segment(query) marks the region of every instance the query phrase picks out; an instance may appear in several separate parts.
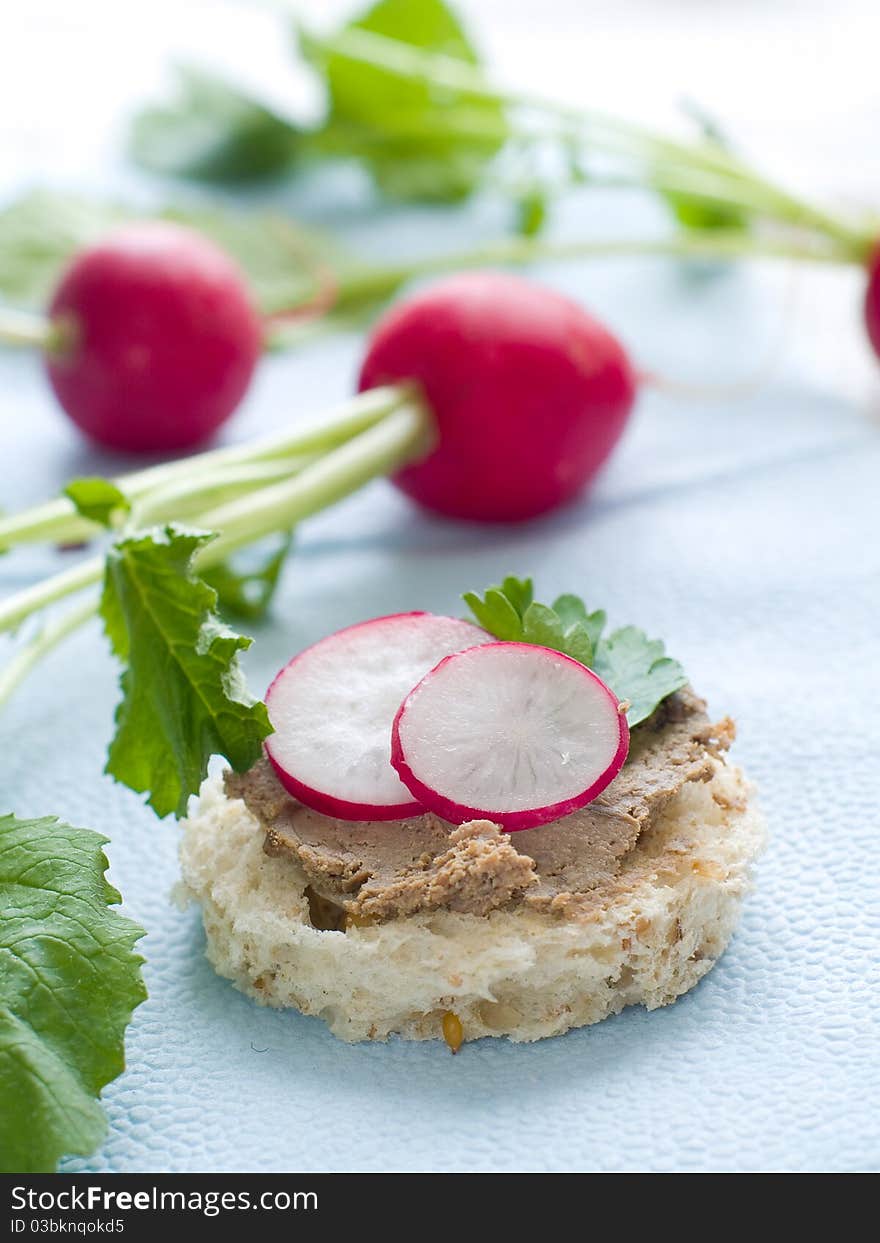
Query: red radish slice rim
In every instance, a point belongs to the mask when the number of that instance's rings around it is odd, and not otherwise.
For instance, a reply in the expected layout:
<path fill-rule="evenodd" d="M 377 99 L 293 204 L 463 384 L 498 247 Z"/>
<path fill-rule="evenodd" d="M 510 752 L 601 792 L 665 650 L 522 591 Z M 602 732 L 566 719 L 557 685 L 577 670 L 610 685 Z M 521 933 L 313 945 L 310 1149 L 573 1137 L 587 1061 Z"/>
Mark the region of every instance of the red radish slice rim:
<path fill-rule="evenodd" d="M 629 732 L 624 707 L 610 689 L 594 672 L 567 655 L 535 645 L 510 642 L 496 642 L 461 651 L 444 658 L 410 693 L 401 705 L 393 723 L 391 762 L 405 785 L 422 805 L 453 824 L 478 819 L 495 821 L 506 831 L 518 831 L 536 827 L 564 817 L 585 806 L 596 798 L 618 774 L 626 759 L 629 748 Z M 480 650 L 482 661 L 488 653 L 502 649 L 512 649 L 551 660 L 561 667 L 572 666 L 586 685 L 599 692 L 608 703 L 606 724 L 610 727 L 612 710 L 617 724 L 616 742 L 610 729 L 613 752 L 597 777 L 584 789 L 551 802 L 532 807 L 509 810 L 469 805 L 427 783 L 414 769 L 405 736 L 407 718 L 422 695 L 457 662 L 461 662 Z M 440 748 L 444 745 L 441 737 L 436 743 Z M 440 730 L 435 727 L 435 739 Z"/>
<path fill-rule="evenodd" d="M 391 726 L 402 697 L 443 656 L 492 638 L 472 622 L 421 611 L 413 611 L 371 619 L 346 627 L 305 648 L 281 669 L 270 686 L 265 699 L 275 731 L 264 743 L 265 752 L 282 786 L 305 806 L 335 819 L 364 822 L 398 820 L 424 814 L 424 807 L 410 795 L 390 764 Z"/>
<path fill-rule="evenodd" d="M 266 745 L 266 755 L 282 786 L 302 805 L 332 819 L 355 822 L 379 822 L 403 820 L 424 815 L 427 808 L 415 801 L 384 806 L 353 802 L 325 794 L 303 783 L 287 772 L 273 756 Z"/>

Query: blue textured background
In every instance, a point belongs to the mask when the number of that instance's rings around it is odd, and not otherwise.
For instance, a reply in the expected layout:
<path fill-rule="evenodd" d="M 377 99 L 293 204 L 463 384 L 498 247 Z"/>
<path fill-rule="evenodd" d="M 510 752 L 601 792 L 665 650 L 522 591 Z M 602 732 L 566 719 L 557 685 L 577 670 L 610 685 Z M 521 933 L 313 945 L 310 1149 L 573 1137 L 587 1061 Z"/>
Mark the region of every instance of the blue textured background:
<path fill-rule="evenodd" d="M 176 827 L 155 822 L 134 796 L 99 776 L 115 698 L 115 674 L 97 631 L 82 634 L 41 669 L 2 717 L 2 804 L 22 814 L 56 813 L 109 834 L 113 876 L 132 915 L 145 925 L 149 1001 L 137 1012 L 128 1041 L 128 1071 L 106 1091 L 110 1134 L 93 1159 L 66 1162 L 66 1170 L 322 1170 L 869 1169 L 880 1164 L 878 1021 L 880 902 L 877 861 L 880 544 L 877 537 L 880 458 L 874 366 L 859 336 L 857 274 L 790 274 L 780 269 L 682 270 L 658 262 L 547 268 L 546 278 L 582 298 L 621 332 L 641 364 L 680 382 L 715 383 L 756 375 L 753 392 L 723 401 L 646 391 L 623 445 L 590 498 L 551 519 L 522 530 L 488 530 L 430 522 L 380 482 L 305 527 L 270 624 L 261 627 L 246 664 L 257 689 L 299 646 L 360 617 L 407 608 L 454 610 L 458 593 L 509 572 L 534 572 L 543 595 L 576 589 L 619 622 L 635 622 L 664 637 L 716 711 L 733 713 L 741 731 L 735 754 L 759 785 L 772 836 L 740 929 L 727 955 L 694 993 L 666 1011 L 626 1013 L 599 1026 L 528 1047 L 483 1040 L 452 1060 L 439 1044 L 345 1046 L 314 1019 L 260 1010 L 211 973 L 196 911 L 180 912 L 167 899 L 176 874 Z M 7 508 L 43 497 L 73 473 L 111 466 L 87 452 L 52 407 L 33 359 L 3 355 L 0 359 L 0 452 L 5 463 L 0 501 Z M 113 136 L 89 127 L 90 86 L 77 125 L 52 110 L 0 132 L 6 191 L 39 177 L 116 188 L 136 183 L 110 156 Z M 308 416 L 349 392 L 361 346 L 355 337 L 311 346 L 300 355 L 268 360 L 230 438 Z M 210 28 L 217 45 L 238 41 L 245 18 L 222 5 L 189 4 L 175 36 L 160 4 L 133 34 L 128 91 L 147 89 L 168 47 Z M 452 222 L 434 211 L 368 217 L 356 231 L 362 244 L 412 252 L 498 231 L 504 214 L 489 203 Z M 109 7 L 85 2 L 69 27 L 56 22 L 60 6 L 41 0 L 19 18 L 17 62 L 44 47 L 50 64 L 114 20 Z M 612 52 L 639 31 L 645 64 L 652 38 L 674 59 L 683 6 L 633 4 L 628 22 L 608 18 L 597 35 Z M 596 197 L 567 205 L 557 227 L 569 233 L 657 227 L 651 209 Z M 304 193 L 301 211 L 330 201 L 341 225 L 361 199 L 361 182 L 341 177 Z M 0 560 L 0 590 L 12 590 L 49 567 L 54 555 L 33 552 Z M 759 37 L 734 5 L 717 5 L 717 33 L 743 52 Z M 521 57 L 529 35 L 524 5 L 508 5 L 510 58 Z M 820 19 L 807 3 L 789 41 L 822 47 Z M 673 87 L 659 73 L 641 84 L 643 103 L 668 102 Z M 772 88 L 759 59 L 749 103 L 756 114 Z M 504 54 L 494 2 L 474 5 Z M 853 4 L 852 48 L 867 34 L 867 8 Z M 564 25 L 547 35 L 547 57 L 569 41 Z M 269 39 L 264 17 L 248 16 L 255 42 Z M 585 6 L 559 3 L 558 12 L 583 21 Z"/>

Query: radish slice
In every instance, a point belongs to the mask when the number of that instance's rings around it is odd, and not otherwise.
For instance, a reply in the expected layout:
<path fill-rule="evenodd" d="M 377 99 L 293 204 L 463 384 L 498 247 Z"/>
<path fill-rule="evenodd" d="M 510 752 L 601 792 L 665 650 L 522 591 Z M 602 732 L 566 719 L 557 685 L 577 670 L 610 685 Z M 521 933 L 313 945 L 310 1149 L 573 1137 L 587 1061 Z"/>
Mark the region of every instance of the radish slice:
<path fill-rule="evenodd" d="M 266 753 L 284 787 L 305 805 L 333 817 L 351 820 L 390 820 L 420 814 L 424 810 L 400 781 L 389 761 L 392 722 L 403 697 L 442 657 L 491 639 L 481 628 L 458 619 L 416 612 L 375 619 L 341 630 L 300 653 L 278 674 L 267 694 L 267 708 L 275 732 L 266 740 Z"/>
<path fill-rule="evenodd" d="M 594 799 L 618 773 L 628 753 L 629 735 L 624 708 L 602 680 L 580 663 L 554 650 L 526 644 L 502 642 L 475 647 L 443 659 L 409 694 L 395 718 L 392 736 L 392 763 L 413 796 L 436 814 L 453 823 L 482 818 L 496 820 L 508 831 L 532 828 L 571 813 Z"/>

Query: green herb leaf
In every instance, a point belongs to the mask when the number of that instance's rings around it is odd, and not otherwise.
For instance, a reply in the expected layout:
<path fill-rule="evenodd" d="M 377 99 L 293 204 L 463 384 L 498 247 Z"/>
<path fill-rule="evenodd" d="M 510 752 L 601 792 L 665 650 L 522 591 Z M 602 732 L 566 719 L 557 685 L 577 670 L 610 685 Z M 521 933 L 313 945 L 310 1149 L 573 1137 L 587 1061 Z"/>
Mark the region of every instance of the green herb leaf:
<path fill-rule="evenodd" d="M 556 599 L 553 604 L 553 609 L 559 616 L 567 629 L 579 625 L 585 629 L 593 647 L 598 644 L 606 623 L 606 613 L 602 610 L 597 610 L 591 613 L 587 612 L 584 602 L 577 596 L 569 594 L 563 594 Z"/>
<path fill-rule="evenodd" d="M 295 307 L 314 296 L 319 279 L 328 269 L 339 283 L 364 282 L 367 302 L 375 292 L 369 285 L 372 268 L 353 257 L 332 238 L 318 230 L 307 229 L 279 213 L 174 206 L 151 212 L 134 205 L 115 204 L 49 191 L 26 194 L 0 211 L 0 296 L 18 305 L 43 306 L 50 296 L 61 270 L 76 251 L 97 241 L 108 230 L 127 221 L 153 216 L 175 220 L 206 234 L 236 259 L 248 276 L 257 301 L 264 314 Z M 377 289 L 376 301 L 394 290 Z"/>
<path fill-rule="evenodd" d="M 664 699 L 688 683 L 682 665 L 666 655 L 662 641 L 648 639 L 644 632 L 632 626 L 624 627 L 603 638 L 606 616 L 603 610 L 588 611 L 582 599 L 572 594 L 560 595 L 551 607 L 532 601 L 532 580 L 507 577 L 501 586 L 489 587 L 482 597 L 472 591 L 463 595 L 479 625 L 501 640 L 531 643 L 560 651 L 594 670 L 623 701 L 629 701 L 628 722 L 632 727 L 647 718 Z"/>
<path fill-rule="evenodd" d="M 569 649 L 568 636 L 558 615 L 548 606 L 535 602 L 530 605 L 523 618 L 522 641 L 548 647 L 574 655 Z M 572 631 L 580 640 L 578 646 L 585 651 L 586 658 L 581 662 L 588 664 L 592 656 L 592 648 L 588 640 L 584 643 L 585 636 L 574 627 Z"/>
<path fill-rule="evenodd" d="M 304 56 L 323 74 L 329 97 L 329 115 L 325 126 L 312 140 L 328 152 L 361 158 L 384 193 L 394 198 L 454 201 L 473 192 L 488 165 L 507 140 L 509 131 L 503 106 L 471 93 L 444 89 L 345 57 L 337 37 L 320 38 L 303 32 L 299 40 Z M 478 55 L 457 18 L 442 0 L 380 0 L 364 14 L 347 25 L 343 31 L 363 31 L 429 52 L 451 57 L 478 67 Z"/>
<path fill-rule="evenodd" d="M 134 119 L 130 139 L 131 154 L 140 165 L 154 172 L 222 183 L 243 183 L 275 176 L 286 170 L 296 155 L 300 138 L 300 129 L 251 96 L 209 72 L 190 66 L 177 66 L 174 96 L 170 103 L 147 108 Z"/>
<path fill-rule="evenodd" d="M 108 907 L 121 900 L 105 878 L 104 837 L 89 830 L 72 827 L 53 818 L 21 820 L 9 815 L 0 817 L 0 1139 L 0 1171 L 7 1173 L 51 1172 L 63 1154 L 89 1155 L 101 1140 L 107 1126 L 98 1098 L 103 1087 L 124 1070 L 124 1034 L 135 1007 L 147 997 L 139 968 L 143 960 L 133 949 L 144 930 Z"/>
<path fill-rule="evenodd" d="M 534 595 L 532 578 L 520 579 L 513 576 L 506 576 L 503 581 L 500 591 L 514 607 L 521 619 L 533 601 Z"/>
<path fill-rule="evenodd" d="M 236 558 L 202 572 L 201 577 L 217 594 L 220 611 L 225 614 L 251 621 L 261 620 L 268 611 L 278 586 L 281 573 L 292 544 L 292 532 L 275 541 L 275 547 L 255 561 L 251 550 L 241 556 L 247 558 L 240 567 Z"/>
<path fill-rule="evenodd" d="M 643 631 L 633 626 L 628 626 L 615 631 L 598 645 L 593 667 L 596 673 L 624 700 L 628 700 L 630 704 L 627 714 L 628 723 L 632 726 L 647 718 L 664 699 L 687 684 L 687 678 L 680 663 L 667 656 L 662 641 L 648 639 Z"/>
<path fill-rule="evenodd" d="M 72 502 L 82 517 L 108 527 L 116 526 L 119 518 L 130 512 L 130 503 L 120 489 L 110 481 L 101 477 L 85 477 L 73 481 L 66 486 L 63 492 Z"/>
<path fill-rule="evenodd" d="M 560 597 L 553 608 L 534 602 L 532 580 L 507 576 L 501 585 L 488 588 L 483 597 L 471 592 L 464 594 L 464 599 L 482 627 L 502 640 L 531 643 L 560 651 L 587 665 L 591 664 L 594 646 L 591 630 L 599 613 L 588 616 L 582 602 L 575 596 Z"/>
<path fill-rule="evenodd" d="M 506 641 L 520 641 L 522 636 L 522 617 L 515 604 L 500 587 L 489 587 L 482 598 L 471 592 L 464 593 L 463 598 L 470 608 L 479 625 L 500 639 Z"/>
<path fill-rule="evenodd" d="M 159 816 L 185 813 L 189 796 L 197 792 L 212 754 L 223 755 L 237 772 L 247 770 L 261 754 L 261 742 L 272 731 L 265 706 L 248 693 L 237 655 L 250 646 L 251 640 L 225 627 L 216 615 L 217 593 L 193 573 L 193 558 L 212 536 L 173 524 L 120 539 L 109 551 L 101 610 L 112 647 L 125 667 L 121 677 L 123 697 L 116 715 L 116 734 L 110 747 L 106 772 L 133 790 L 149 794 L 148 801 Z"/>

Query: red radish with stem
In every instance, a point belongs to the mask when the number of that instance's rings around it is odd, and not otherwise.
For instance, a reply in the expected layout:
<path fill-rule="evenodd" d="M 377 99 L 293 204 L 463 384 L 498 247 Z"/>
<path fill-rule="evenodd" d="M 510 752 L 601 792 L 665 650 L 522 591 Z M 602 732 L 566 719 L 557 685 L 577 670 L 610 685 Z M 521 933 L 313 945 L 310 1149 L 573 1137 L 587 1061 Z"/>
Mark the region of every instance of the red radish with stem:
<path fill-rule="evenodd" d="M 428 670 L 446 655 L 491 639 L 484 631 L 467 621 L 417 612 L 374 619 L 339 631 L 300 653 L 275 678 L 265 700 L 275 732 L 266 740 L 266 753 L 284 787 L 309 808 L 346 820 L 390 820 L 420 814 L 423 809 L 397 777 L 390 763 L 391 727 L 402 699 Z"/>
<path fill-rule="evenodd" d="M 508 831 L 532 828 L 568 815 L 595 799 L 619 772 L 628 754 L 629 734 L 624 707 L 597 675 L 575 660 L 552 649 L 526 644 L 502 642 L 472 648 L 444 658 L 410 693 L 395 716 L 392 735 L 392 764 L 414 798 L 439 816 L 455 824 L 474 819 L 496 820 Z"/>
<path fill-rule="evenodd" d="M 402 382 L 367 390 L 311 429 L 293 428 L 248 445 L 227 448 L 115 480 L 157 518 L 197 517 L 221 535 L 206 555 L 217 559 L 266 535 L 289 529 L 378 476 L 389 474 L 414 499 L 449 516 L 500 522 L 521 521 L 567 501 L 591 481 L 616 442 L 630 412 L 635 383 L 625 352 L 615 339 L 569 299 L 520 278 L 488 271 L 444 280 L 399 305 L 379 325 L 368 349 L 361 382 L 363 389 L 388 377 Z M 91 530 L 68 500 L 58 500 L 0 522 L 0 543 L 8 546 L 36 538 L 80 539 Z M 127 409 L 136 411 L 138 440 L 114 426 L 114 443 L 147 447 L 147 407 L 134 402 L 136 379 L 124 391 L 130 402 L 112 407 L 122 420 Z M 229 478 L 228 467 L 277 463 L 281 477 L 275 482 Z M 99 382 L 77 391 L 115 400 L 109 372 L 97 366 Z M 172 388 L 185 360 L 172 368 L 157 360 L 151 374 Z M 20 620 L 20 608 L 0 606 L 0 631 Z M 193 505 L 213 479 L 215 507 Z M 70 588 L 48 584 L 39 599 L 54 600 Z M 100 566 L 91 566 L 87 581 L 98 581 Z M 76 353 L 64 363 L 77 375 Z M 149 390 L 151 373 L 136 372 Z M 104 422 L 92 432 L 110 437 Z M 57 379 L 63 361 L 52 362 Z"/>
<path fill-rule="evenodd" d="M 454 516 L 495 522 L 534 516 L 568 499 L 598 470 L 622 430 L 636 387 L 634 372 L 618 341 L 565 297 L 498 273 L 469 270 L 401 304 L 382 321 L 362 370 L 361 388 L 409 377 L 417 380 L 436 409 L 441 438 L 429 461 L 403 467 L 395 481 L 422 505 Z M 189 229 L 164 220 L 125 225 L 73 259 L 50 305 L 50 319 L 0 307 L 0 341 L 45 347 L 50 380 L 63 407 L 89 437 L 109 447 L 135 452 L 163 452 L 192 447 L 209 437 L 234 410 L 248 386 L 266 336 L 275 322 L 320 317 L 360 293 L 323 264 L 314 264 L 315 292 L 287 309 L 261 318 L 252 305 L 243 273 L 214 243 Z M 563 244 L 510 241 L 388 269 L 389 289 L 410 278 L 457 266 L 622 253 L 729 258 L 765 253 L 752 237 L 684 235 L 663 240 Z M 861 234 L 838 238 L 839 253 L 796 242 L 769 244 L 768 256 L 868 265 L 865 323 L 875 353 L 880 354 L 880 253 Z M 486 465 L 495 466 L 502 448 L 511 473 L 506 506 L 486 483 Z M 543 424 L 550 469 L 531 470 L 531 428 L 537 417 Z M 505 425 L 491 408 L 507 400 L 511 406 Z M 472 467 L 466 480 L 461 457 Z"/>
<path fill-rule="evenodd" d="M 153 221 L 122 227 L 79 255 L 65 273 L 49 306 L 50 331 L 46 362 L 49 379 L 62 407 L 89 438 L 112 449 L 135 452 L 160 452 L 187 449 L 207 440 L 236 408 L 247 389 L 262 348 L 263 328 L 242 273 L 223 251 L 199 234 L 175 224 Z"/>
<path fill-rule="evenodd" d="M 619 438 L 633 403 L 637 381 L 624 349 L 613 336 L 570 299 L 519 277 L 495 271 L 471 271 L 441 280 L 389 311 L 371 336 L 360 377 L 361 390 L 414 381 L 426 400 L 434 426 L 436 447 L 425 459 L 406 463 L 392 481 L 423 506 L 457 518 L 503 522 L 526 520 L 568 501 L 593 478 Z M 208 438 L 233 411 L 250 382 L 264 335 L 240 271 L 212 244 L 189 230 L 170 223 L 150 222 L 122 228 L 79 256 L 65 274 L 50 307 L 51 330 L 46 370 L 66 413 L 95 441 L 118 450 L 153 452 L 186 449 Z"/>
<path fill-rule="evenodd" d="M 392 309 L 373 332 L 360 377 L 361 390 L 406 380 L 418 383 L 436 420 L 438 439 L 435 450 L 421 462 L 405 466 L 392 480 L 419 504 L 452 517 L 504 523 L 531 518 L 569 501 L 596 475 L 621 435 L 633 404 L 637 378 L 620 342 L 573 301 L 556 292 L 513 275 L 492 271 L 473 271 L 443 279 Z"/>

